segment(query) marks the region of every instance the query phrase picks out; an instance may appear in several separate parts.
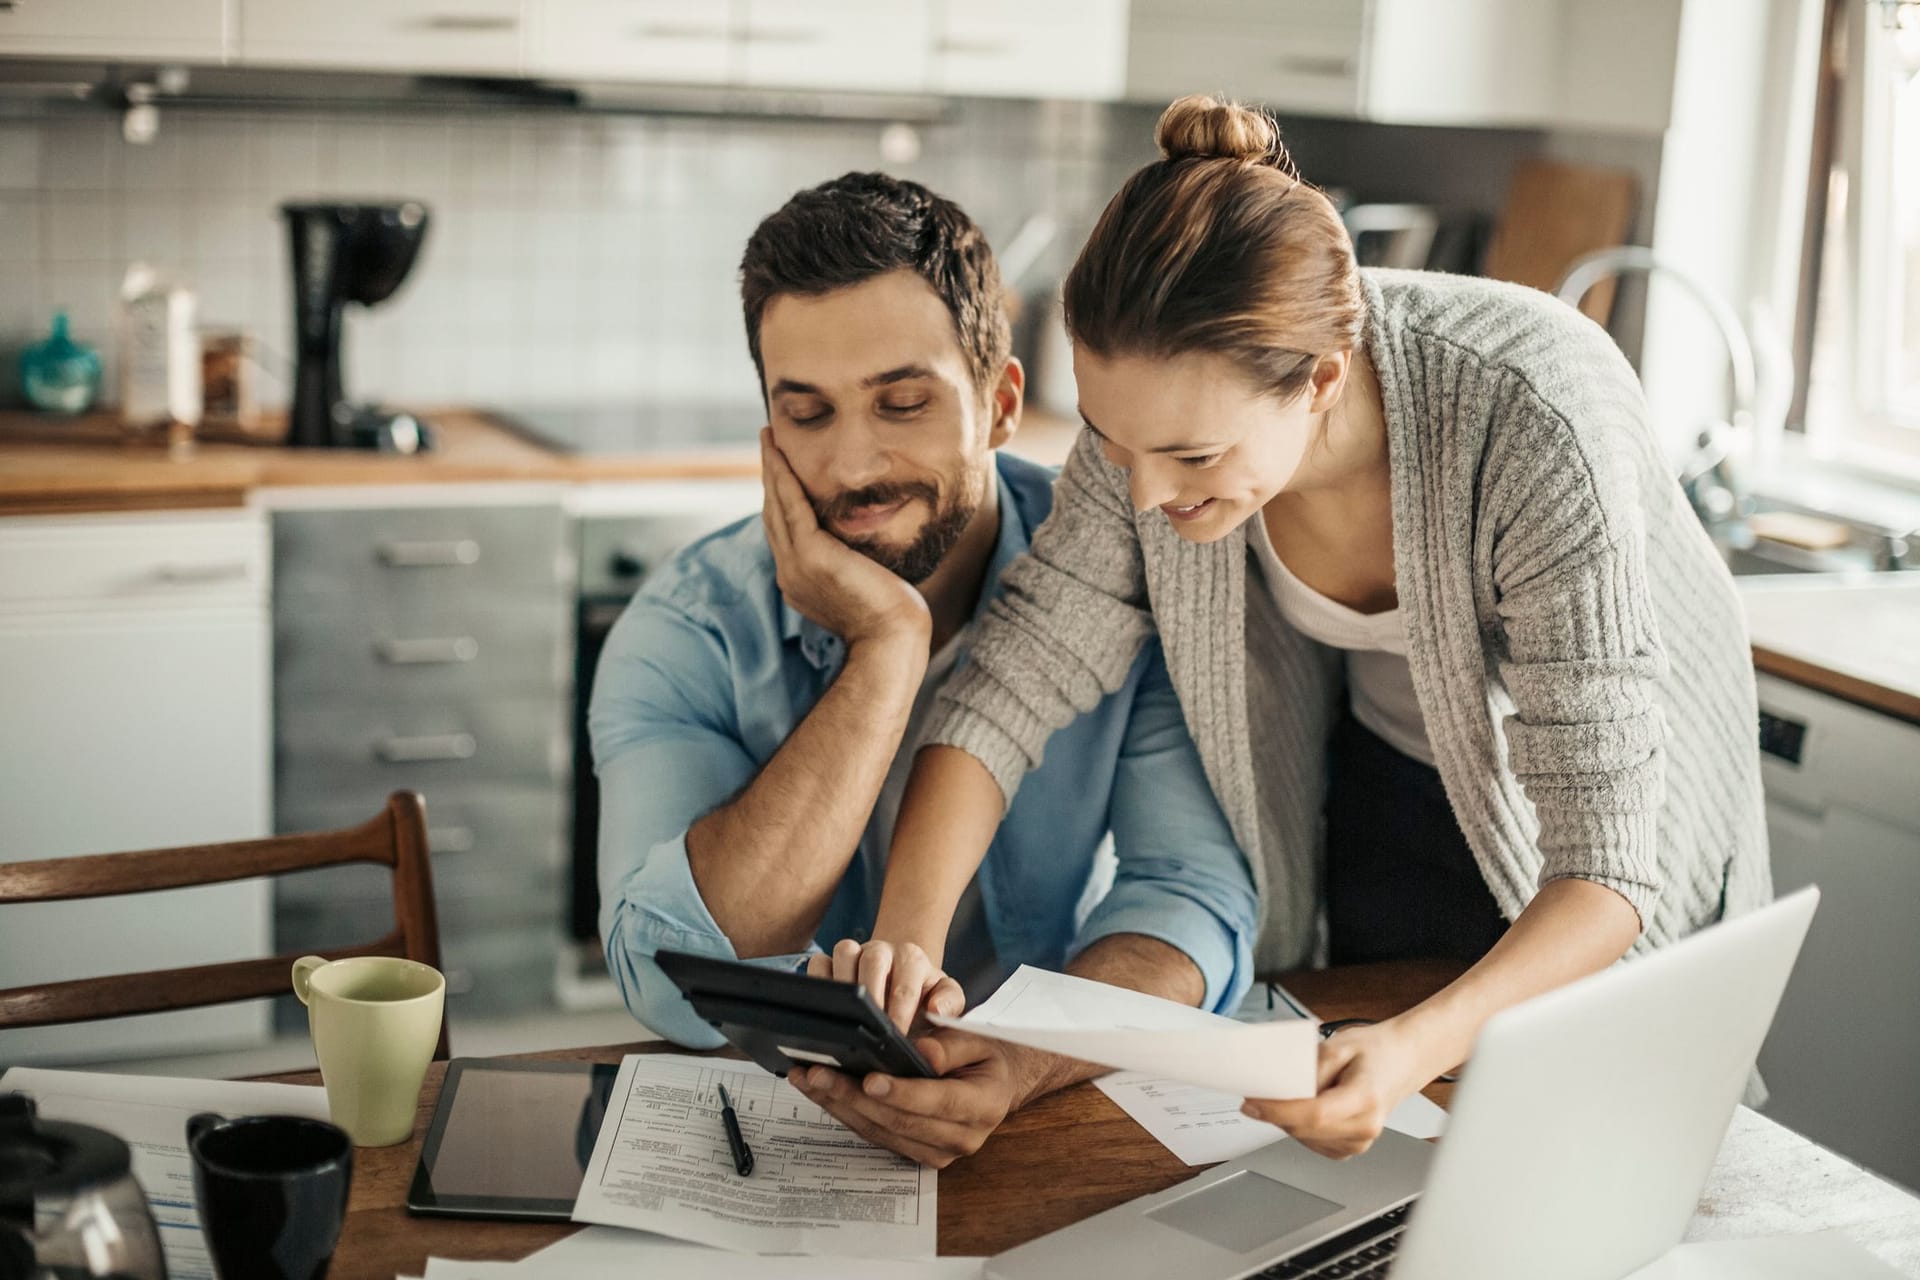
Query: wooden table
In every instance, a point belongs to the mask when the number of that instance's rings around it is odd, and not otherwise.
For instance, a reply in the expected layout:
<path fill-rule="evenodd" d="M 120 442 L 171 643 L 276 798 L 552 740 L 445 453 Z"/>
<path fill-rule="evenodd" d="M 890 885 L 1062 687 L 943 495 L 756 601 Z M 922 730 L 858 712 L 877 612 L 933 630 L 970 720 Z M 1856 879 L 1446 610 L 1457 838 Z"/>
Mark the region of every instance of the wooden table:
<path fill-rule="evenodd" d="M 1194 1175 L 1198 1169 L 1184 1165 L 1089 1083 L 1053 1094 L 1011 1117 L 978 1153 L 940 1174 L 938 1245 L 944 1255 L 990 1255 Z M 575 1231 L 573 1226 L 412 1217 L 403 1204 L 445 1070 L 435 1063 L 422 1092 L 413 1139 L 398 1147 L 358 1150 L 347 1223 L 330 1274 L 331 1280 L 392 1280 L 397 1273 L 420 1275 L 428 1256 L 516 1260 Z M 1456 965 L 1418 963 L 1369 966 L 1287 976 L 1285 986 L 1323 1018 L 1391 1016 L 1437 990 L 1459 971 Z M 673 1045 L 651 1042 L 541 1053 L 533 1057 L 615 1063 L 626 1053 L 677 1051 Z M 318 1084 L 316 1071 L 275 1078 L 291 1083 Z M 1435 1084 L 1427 1095 L 1445 1106 L 1452 1089 Z"/>

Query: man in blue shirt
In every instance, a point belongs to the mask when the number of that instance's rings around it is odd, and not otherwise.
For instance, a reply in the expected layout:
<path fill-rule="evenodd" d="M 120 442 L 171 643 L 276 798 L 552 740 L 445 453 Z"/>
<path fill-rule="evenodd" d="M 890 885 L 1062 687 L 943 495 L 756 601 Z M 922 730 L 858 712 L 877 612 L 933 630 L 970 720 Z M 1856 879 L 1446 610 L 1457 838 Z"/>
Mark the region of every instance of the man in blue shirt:
<path fill-rule="evenodd" d="M 859 979 L 876 949 L 867 948 L 899 800 L 933 692 L 964 654 L 967 631 L 1052 506 L 1051 470 L 996 452 L 1018 426 L 1025 376 L 1011 353 L 998 269 L 982 234 L 958 207 L 917 185 L 876 174 L 852 174 L 797 195 L 755 231 L 741 265 L 746 326 L 769 414 L 762 440 L 765 511 L 691 546 L 651 578 L 610 634 L 595 682 L 589 719 L 602 797 L 600 841 L 601 928 L 610 970 L 634 1016 L 667 1038 L 698 1048 L 721 1044 L 652 961 L 662 947 Z M 888 1011 L 904 1027 L 922 1005 L 956 1014 L 1024 962 L 1229 1011 L 1248 985 L 1257 902 L 1248 868 L 1208 785 L 1157 648 L 1150 645 L 1124 686 L 1055 738 L 1015 798 L 956 919 L 943 956 L 894 956 Z M 1077 1063 L 944 1030 L 918 1042 L 943 1079 L 910 1107 L 890 1104 L 882 1077 L 862 1083 L 825 1070 L 795 1073 L 795 1083 L 869 1139 L 938 1167 L 975 1149 L 1012 1108 L 1093 1073 Z"/>

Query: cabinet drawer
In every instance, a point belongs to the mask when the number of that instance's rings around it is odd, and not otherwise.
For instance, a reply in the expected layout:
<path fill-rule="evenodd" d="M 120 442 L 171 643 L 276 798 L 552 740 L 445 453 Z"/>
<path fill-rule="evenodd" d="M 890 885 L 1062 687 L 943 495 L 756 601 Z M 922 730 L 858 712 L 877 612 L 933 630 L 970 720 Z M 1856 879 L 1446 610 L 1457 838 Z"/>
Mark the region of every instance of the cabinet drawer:
<path fill-rule="evenodd" d="M 438 600 L 393 601 L 386 610 L 324 613 L 304 616 L 288 610 L 275 618 L 276 685 L 283 707 L 311 693 L 350 693 L 359 699 L 466 700 L 495 691 L 566 689 L 570 656 L 563 617 L 553 592 L 520 591 L 493 594 L 441 608 Z"/>
<path fill-rule="evenodd" d="M 727 79 L 733 44 L 734 14 L 728 0 L 710 0 L 693 7 L 680 0 L 544 0 L 537 10 L 531 57 L 531 72 L 543 76 L 719 85 Z"/>
<path fill-rule="evenodd" d="M 917 93 L 927 89 L 930 63 L 931 19 L 926 0 L 745 0 L 738 36 L 738 78 L 753 87 L 839 89 Z"/>
<path fill-rule="evenodd" d="M 522 65 L 524 15 L 521 0 L 334 0 L 319 6 L 304 0 L 239 0 L 238 56 L 244 63 L 409 70 L 518 74 Z"/>
<path fill-rule="evenodd" d="M 474 783 L 508 782 L 557 783 L 565 774 L 567 759 L 562 706 L 556 697 L 502 697 L 465 705 L 326 704 L 281 708 L 276 739 L 276 794 L 290 799 L 343 793 L 382 796 L 395 789 L 414 789 L 430 797 L 443 789 Z"/>
<path fill-rule="evenodd" d="M 448 789 L 427 797 L 428 838 L 437 904 L 470 897 L 522 893 L 551 881 L 564 857 L 562 795 L 556 787 L 497 785 L 480 791 Z M 275 881 L 275 909 L 295 904 L 319 904 L 390 900 L 390 871 L 382 866 L 356 865 L 283 876 Z M 376 811 L 385 797 L 345 800 L 335 792 L 320 796 L 310 792 L 279 797 L 277 828 L 283 833 L 329 830 L 354 825 Z M 558 908 L 550 902 L 540 908 L 550 916 Z"/>
<path fill-rule="evenodd" d="M 270 570 L 264 519 L 254 512 L 215 516 L 17 516 L 0 520 L 0 607 L 30 611 L 48 608 L 122 608 L 263 606 L 268 599 Z"/>
<path fill-rule="evenodd" d="M 48 0 L 38 3 L 30 1 L 0 8 L 0 54 L 61 57 L 122 58 L 143 61 L 170 56 L 219 63 L 226 55 L 226 0 Z"/>
<path fill-rule="evenodd" d="M 1122 93 L 1126 71 L 1127 0 L 970 0 L 945 6 L 940 16 L 933 46 L 932 89 L 951 94 L 1104 100 L 1115 99 Z"/>
<path fill-rule="evenodd" d="M 454 601 L 470 593 L 513 587 L 545 587 L 551 591 L 571 574 L 562 547 L 562 518 L 557 506 L 467 508 L 386 508 L 366 510 L 282 511 L 274 516 L 276 609 L 299 613 L 343 608 L 380 614 L 412 601 Z"/>

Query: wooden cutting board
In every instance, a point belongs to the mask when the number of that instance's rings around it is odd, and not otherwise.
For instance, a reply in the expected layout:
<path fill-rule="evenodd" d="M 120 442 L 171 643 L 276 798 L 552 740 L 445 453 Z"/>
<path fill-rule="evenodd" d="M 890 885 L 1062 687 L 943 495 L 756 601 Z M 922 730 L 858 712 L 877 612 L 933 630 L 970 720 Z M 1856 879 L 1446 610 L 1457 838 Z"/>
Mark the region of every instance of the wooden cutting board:
<path fill-rule="evenodd" d="M 1543 159 L 1528 159 L 1517 168 L 1487 251 L 1483 275 L 1552 292 L 1574 260 L 1587 252 L 1627 242 L 1637 202 L 1637 179 L 1632 172 L 1562 163 Z M 1601 324 L 1608 322 L 1617 282 L 1609 278 L 1595 285 L 1585 296 L 1580 309 Z"/>

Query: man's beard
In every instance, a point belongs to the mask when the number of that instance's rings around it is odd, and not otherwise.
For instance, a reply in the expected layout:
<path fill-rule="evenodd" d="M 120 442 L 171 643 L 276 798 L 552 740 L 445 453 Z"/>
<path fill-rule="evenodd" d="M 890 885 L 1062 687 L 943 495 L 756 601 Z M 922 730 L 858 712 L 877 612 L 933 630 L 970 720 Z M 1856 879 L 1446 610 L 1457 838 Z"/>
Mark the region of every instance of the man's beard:
<path fill-rule="evenodd" d="M 844 493 L 829 501 L 812 501 L 820 525 L 849 546 L 915 586 L 931 576 L 958 541 L 980 507 L 984 485 L 956 484 L 949 500 L 943 504 L 935 486 L 922 482 L 876 485 Z M 909 544 L 900 547 L 875 539 L 843 537 L 835 531 L 834 522 L 863 507 L 886 506 L 908 499 L 923 501 L 933 513 Z"/>

